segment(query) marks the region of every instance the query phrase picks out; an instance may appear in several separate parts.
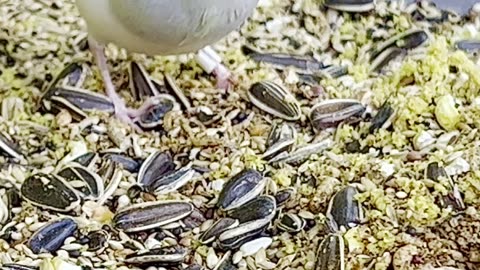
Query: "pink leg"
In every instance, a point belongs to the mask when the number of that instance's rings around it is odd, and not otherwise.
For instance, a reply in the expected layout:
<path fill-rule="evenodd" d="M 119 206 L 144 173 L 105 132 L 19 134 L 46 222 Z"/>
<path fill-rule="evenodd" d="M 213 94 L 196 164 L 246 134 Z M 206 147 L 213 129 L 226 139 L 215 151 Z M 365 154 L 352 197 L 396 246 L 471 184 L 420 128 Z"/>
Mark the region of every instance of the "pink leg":
<path fill-rule="evenodd" d="M 211 48 L 208 46 L 198 51 L 196 57 L 197 61 L 204 70 L 209 74 L 213 73 L 216 77 L 217 81 L 217 88 L 228 90 L 235 82 L 231 73 L 221 62 L 222 60 L 220 56 Z"/>
<path fill-rule="evenodd" d="M 231 73 L 223 64 L 219 63 L 213 71 L 213 73 L 216 77 L 217 81 L 217 88 L 227 90 L 229 89 L 236 83 Z"/>
<path fill-rule="evenodd" d="M 138 117 L 152 106 L 154 105 L 154 102 L 147 102 L 139 109 L 135 109 L 127 108 L 125 103 L 123 99 L 117 93 L 113 84 L 109 73 L 105 55 L 104 54 L 104 47 L 97 42 L 97 41 L 90 37 L 89 40 L 89 45 L 92 52 L 96 61 L 98 67 L 100 71 L 105 84 L 106 92 L 108 96 L 111 100 L 114 105 L 115 109 L 115 113 L 118 118 L 124 122 L 130 125 L 134 128 L 139 132 L 141 132 L 141 128 L 136 125 L 132 119 Z"/>

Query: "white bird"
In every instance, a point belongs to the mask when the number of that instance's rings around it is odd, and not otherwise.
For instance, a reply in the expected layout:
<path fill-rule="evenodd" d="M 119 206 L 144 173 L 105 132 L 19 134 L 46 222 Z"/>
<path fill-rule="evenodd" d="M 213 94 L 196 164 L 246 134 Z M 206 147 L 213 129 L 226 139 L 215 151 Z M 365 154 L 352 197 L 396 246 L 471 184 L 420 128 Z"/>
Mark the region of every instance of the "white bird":
<path fill-rule="evenodd" d="M 239 29 L 242 25 L 253 13 L 259 0 L 75 0 L 79 13 L 85 20 L 89 35 L 89 46 L 103 78 L 107 94 L 114 104 L 116 116 L 126 122 L 133 125 L 133 119 L 139 116 L 151 105 L 147 102 L 139 109 L 131 109 L 126 107 L 125 103 L 115 90 L 108 69 L 104 49 L 106 44 L 111 43 L 130 52 L 151 55 L 175 55 L 193 53 L 197 53 L 197 61 L 206 72 L 215 74 L 218 87 L 226 87 L 230 80 L 230 73 L 226 67 L 221 64 L 221 59 L 209 46 L 225 37 L 233 31 Z"/>

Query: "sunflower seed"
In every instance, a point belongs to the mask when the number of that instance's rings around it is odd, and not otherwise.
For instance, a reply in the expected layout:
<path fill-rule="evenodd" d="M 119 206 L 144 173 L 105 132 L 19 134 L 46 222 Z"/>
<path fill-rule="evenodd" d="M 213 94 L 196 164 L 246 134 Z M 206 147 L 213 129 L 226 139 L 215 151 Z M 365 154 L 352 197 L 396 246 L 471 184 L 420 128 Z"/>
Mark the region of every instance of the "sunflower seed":
<path fill-rule="evenodd" d="M 106 96 L 90 91 L 84 89 L 67 86 L 63 86 L 61 87 L 56 87 L 45 93 L 41 100 L 44 110 L 48 112 L 57 113 L 62 109 L 68 110 L 75 120 L 80 121 L 87 117 L 87 113 L 93 111 L 100 111 L 110 113 L 114 113 L 114 107 L 112 102 Z"/>
<path fill-rule="evenodd" d="M 333 145 L 333 141 L 331 139 L 327 139 L 316 143 L 308 144 L 299 148 L 292 152 L 287 154 L 288 153 L 278 155 L 274 158 L 269 161 L 269 163 L 286 163 L 294 165 L 302 162 L 306 160 L 311 156 L 315 154 L 318 154 Z"/>
<path fill-rule="evenodd" d="M 328 207 L 326 215 L 332 223 L 331 225 L 334 226 L 333 230 L 338 231 L 342 227 L 349 229 L 354 227 L 361 223 L 363 219 L 363 210 L 359 202 L 354 198 L 358 193 L 358 189 L 352 186 L 347 186 L 341 190 L 336 193 L 330 201 Z"/>
<path fill-rule="evenodd" d="M 237 249 L 244 244 L 256 238 L 265 231 L 268 226 L 269 221 L 265 220 L 255 220 L 240 225 L 232 229 L 227 230 L 220 235 L 217 240 L 219 247 L 225 250 L 232 250 Z"/>
<path fill-rule="evenodd" d="M 140 162 L 125 155 L 120 153 L 106 152 L 105 151 L 102 157 L 102 158 L 112 160 L 112 161 L 121 165 L 123 169 L 127 170 L 131 173 L 135 173 L 139 172 L 140 166 Z"/>
<path fill-rule="evenodd" d="M 179 201 L 158 201 L 156 202 L 149 202 L 136 204 L 123 209 L 116 214 L 113 219 L 113 223 L 115 228 L 128 232 L 137 232 L 159 227 L 181 220 L 193 212 L 193 205 L 187 202 Z"/>
<path fill-rule="evenodd" d="M 62 179 L 59 177 L 51 174 L 49 175 L 40 173 L 29 177 L 25 180 L 21 187 L 21 197 L 33 205 L 43 208 L 59 212 L 68 212 L 79 205 L 80 199 L 76 191 Z"/>
<path fill-rule="evenodd" d="M 262 156 L 264 160 L 269 160 L 278 154 L 282 152 L 287 152 L 291 150 L 293 145 L 296 141 L 297 135 L 296 129 L 290 125 L 285 123 L 281 125 L 275 123 L 267 139 L 267 148 Z"/>
<path fill-rule="evenodd" d="M 472 51 L 476 51 L 480 49 L 480 40 L 462 40 L 455 43 L 455 48 L 469 52 Z"/>
<path fill-rule="evenodd" d="M 107 247 L 108 247 L 108 243 L 110 239 L 110 235 L 107 231 L 103 230 L 99 230 L 97 231 L 93 231 L 89 233 L 87 237 L 88 237 L 89 241 L 88 242 L 88 251 L 98 251 L 102 250 Z"/>
<path fill-rule="evenodd" d="M 327 100 L 319 103 L 312 108 L 310 114 L 310 120 L 313 127 L 317 130 L 321 130 L 337 126 L 341 123 L 353 123 L 359 121 L 361 117 L 366 110 L 366 107 L 362 105 L 359 101 L 350 99 L 333 99 L 331 100 Z"/>
<path fill-rule="evenodd" d="M 276 209 L 276 205 L 274 197 L 267 195 L 263 196 L 260 196 L 235 209 L 227 214 L 232 218 L 239 220 L 240 223 L 244 223 L 249 221 L 263 219 L 272 219 L 275 214 Z"/>
<path fill-rule="evenodd" d="M 266 185 L 266 180 L 258 171 L 251 169 L 245 169 L 236 175 L 226 183 L 219 195 L 217 205 L 221 210 L 226 211 L 239 207 L 243 205 L 257 196 L 263 191 Z"/>
<path fill-rule="evenodd" d="M 160 177 L 153 181 L 153 183 L 147 189 L 158 195 L 165 194 L 170 192 L 175 191 L 185 185 L 192 179 L 195 174 L 195 170 L 191 168 L 192 164 L 193 163 L 189 163 L 188 165 L 176 171 L 166 175 Z"/>
<path fill-rule="evenodd" d="M 167 175 L 173 172 L 175 168 L 175 164 L 172 159 L 170 155 L 164 152 L 156 151 L 149 155 L 147 159 L 143 162 L 141 166 L 138 174 L 138 178 L 137 183 L 144 187 L 150 187 L 154 183 L 156 179 L 158 179 L 163 176 Z"/>
<path fill-rule="evenodd" d="M 344 252 L 344 240 L 341 235 L 334 234 L 330 234 L 321 242 L 318 248 L 316 255 L 316 260 L 315 270 L 333 270 L 331 269 L 340 270 L 345 270 L 344 262 L 345 258 Z"/>
<path fill-rule="evenodd" d="M 45 225 L 32 235 L 27 245 L 35 254 L 44 253 L 53 253 L 57 251 L 64 243 L 66 239 L 74 234 L 78 227 L 76 223 L 73 219 L 69 218 L 65 218 L 56 220 Z"/>
<path fill-rule="evenodd" d="M 250 87 L 248 93 L 249 100 L 256 106 L 266 112 L 288 121 L 295 121 L 301 118 L 301 109 L 299 104 L 295 97 L 286 89 L 282 86 L 270 81 L 265 81 L 261 82 L 255 83 Z"/>
<path fill-rule="evenodd" d="M 199 239 L 202 244 L 207 244 L 212 242 L 222 233 L 227 230 L 238 226 L 239 225 L 239 221 L 238 220 L 227 217 L 223 218 L 222 218 L 217 221 L 208 229 L 201 235 Z"/>
<path fill-rule="evenodd" d="M 438 162 L 429 163 L 425 172 L 426 178 L 437 182 L 442 179 L 448 180 L 448 189 L 449 191 L 447 195 L 443 196 L 440 201 L 442 207 L 446 207 L 450 206 L 457 210 L 461 210 L 465 209 L 465 205 L 463 201 L 462 197 L 458 188 L 451 178 L 447 173 L 444 167 L 439 166 Z"/>

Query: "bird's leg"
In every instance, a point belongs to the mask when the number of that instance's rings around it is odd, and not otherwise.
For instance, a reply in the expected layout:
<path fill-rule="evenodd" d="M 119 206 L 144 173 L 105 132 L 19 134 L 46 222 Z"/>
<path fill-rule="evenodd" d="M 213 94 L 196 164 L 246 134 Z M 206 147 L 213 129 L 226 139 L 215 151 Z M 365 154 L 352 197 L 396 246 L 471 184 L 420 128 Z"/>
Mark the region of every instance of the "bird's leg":
<path fill-rule="evenodd" d="M 104 47 L 91 37 L 89 37 L 89 43 L 90 49 L 96 61 L 97 65 L 99 69 L 104 82 L 107 95 L 111 100 L 114 105 L 116 115 L 119 119 L 135 128 L 138 132 L 141 129 L 135 124 L 131 118 L 131 114 L 137 114 L 138 112 L 131 109 L 127 109 L 126 105 L 123 99 L 117 93 L 114 86 L 109 73 L 105 55 L 104 54 Z"/>
<path fill-rule="evenodd" d="M 236 84 L 230 71 L 221 63 L 222 61 L 221 57 L 210 47 L 208 46 L 198 51 L 196 58 L 197 61 L 207 73 L 211 74 L 212 72 L 216 76 L 217 82 L 217 87 L 223 89 L 228 89 L 232 84 Z"/>

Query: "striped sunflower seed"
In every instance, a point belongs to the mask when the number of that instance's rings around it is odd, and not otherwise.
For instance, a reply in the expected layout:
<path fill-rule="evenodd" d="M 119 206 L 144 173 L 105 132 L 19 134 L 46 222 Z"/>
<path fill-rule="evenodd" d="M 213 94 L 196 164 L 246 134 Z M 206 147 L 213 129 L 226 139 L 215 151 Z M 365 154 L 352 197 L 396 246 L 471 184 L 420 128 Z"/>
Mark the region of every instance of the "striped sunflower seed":
<path fill-rule="evenodd" d="M 37 254 L 42 253 L 52 253 L 57 251 L 64 243 L 65 239 L 66 239 L 74 234 L 78 227 L 77 223 L 73 219 L 69 218 L 62 218 L 48 223 L 32 235 L 27 244 L 27 245 L 33 252 Z"/>
<path fill-rule="evenodd" d="M 262 82 L 254 83 L 250 88 L 248 92 L 249 100 L 256 106 L 262 110 L 275 116 L 288 121 L 296 121 L 302 116 L 300 105 L 296 99 L 287 89 L 282 86 L 270 81 L 264 81 Z"/>
<path fill-rule="evenodd" d="M 257 171 L 252 169 L 245 169 L 236 175 L 226 183 L 219 195 L 217 206 L 222 210 L 227 211 L 241 206 L 253 199 L 257 196 L 263 191 L 265 187 L 267 182 L 265 178 Z"/>
<path fill-rule="evenodd" d="M 69 212 L 80 204 L 80 198 L 77 191 L 70 186 L 67 182 L 60 177 L 52 174 L 47 175 L 47 174 L 40 173 L 29 177 L 25 180 L 20 189 L 21 197 L 31 204 L 42 208 L 60 212 Z"/>
<path fill-rule="evenodd" d="M 366 107 L 360 102 L 356 100 L 352 99 L 331 99 L 319 103 L 312 107 L 310 114 L 310 120 L 314 128 L 319 131 L 325 129 L 337 126 L 342 123 L 354 123 L 360 121 L 363 114 L 366 110 Z"/>
<path fill-rule="evenodd" d="M 160 227 L 180 220 L 191 214 L 194 208 L 191 203 L 180 201 L 157 201 L 153 202 L 149 202 L 136 204 L 117 212 L 113 219 L 113 223 L 115 228 L 122 230 L 125 232 L 137 232 Z"/>

